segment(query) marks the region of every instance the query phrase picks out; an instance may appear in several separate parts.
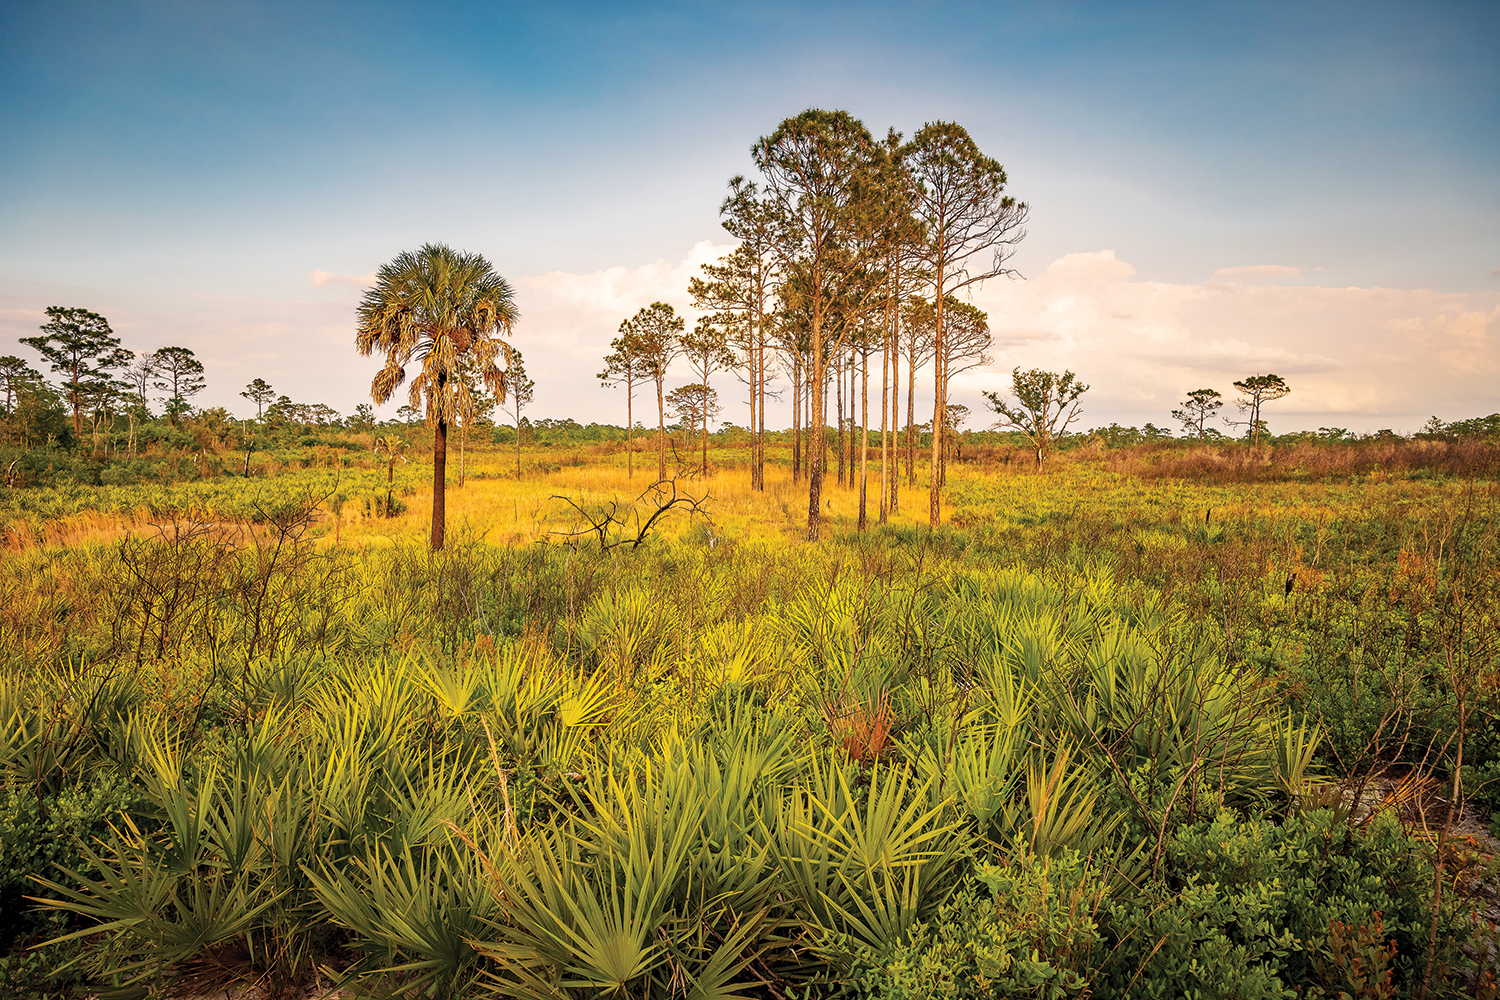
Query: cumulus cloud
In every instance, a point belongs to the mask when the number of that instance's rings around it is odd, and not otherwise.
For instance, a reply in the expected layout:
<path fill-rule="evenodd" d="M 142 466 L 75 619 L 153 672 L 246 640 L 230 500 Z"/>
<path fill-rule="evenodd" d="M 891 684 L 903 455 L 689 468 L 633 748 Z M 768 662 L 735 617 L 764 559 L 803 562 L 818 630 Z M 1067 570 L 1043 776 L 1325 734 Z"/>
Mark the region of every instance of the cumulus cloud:
<path fill-rule="evenodd" d="M 1220 268 L 1213 273 L 1213 280 L 1219 282 L 1256 283 L 1286 279 L 1301 279 L 1303 275 L 1301 268 L 1284 265 L 1265 264 L 1260 265 Z"/>
<path fill-rule="evenodd" d="M 1426 289 L 1354 288 L 1212 280 L 1200 284 L 1145 281 L 1110 249 L 1061 256 L 1029 281 L 994 280 L 971 290 L 972 301 L 987 312 L 995 339 L 992 364 L 956 375 L 953 400 L 972 407 L 971 427 L 987 424 L 981 390 L 1005 389 L 1012 368 L 1071 369 L 1094 387 L 1085 398 L 1085 425 L 1154 422 L 1162 426 L 1187 391 L 1206 386 L 1232 396 L 1232 381 L 1271 371 L 1287 378 L 1294 390 L 1267 415 L 1277 431 L 1324 425 L 1415 430 L 1432 412 L 1450 420 L 1493 411 L 1500 368 L 1500 290 L 1442 293 Z M 238 388 L 258 376 L 300 401 L 322 401 L 346 412 L 365 399 L 379 360 L 355 357 L 353 305 L 343 295 L 298 295 L 292 276 L 280 297 L 261 300 L 209 294 L 187 296 L 191 309 L 159 299 L 93 299 L 131 349 L 153 349 L 167 342 L 192 347 L 213 369 L 206 405 L 223 404 L 239 412 Z M 625 411 L 622 391 L 601 389 L 595 376 L 621 321 L 654 301 L 665 301 L 690 317 L 687 280 L 730 248 L 703 240 L 679 258 L 581 273 L 555 271 L 514 278 L 521 318 L 513 336 L 537 385 L 534 415 L 620 423 Z M 0 334 L 13 338 L 35 334 L 46 290 L 0 284 Z M 726 420 L 744 422 L 743 387 L 728 375 L 716 377 Z M 313 285 L 360 287 L 371 278 L 313 272 Z M 654 420 L 653 391 L 636 398 L 636 417 Z M 773 425 L 790 423 L 786 399 L 767 414 Z M 669 389 L 690 380 L 684 367 L 674 371 Z"/>
<path fill-rule="evenodd" d="M 376 277 L 373 272 L 365 275 L 344 275 L 318 269 L 307 276 L 313 285 L 320 288 L 333 284 L 348 285 L 360 289 L 364 289 L 373 285 Z"/>
<path fill-rule="evenodd" d="M 1336 419 L 1342 427 L 1415 427 L 1433 411 L 1451 418 L 1494 409 L 1492 384 L 1500 357 L 1500 293 L 1449 294 L 1420 289 L 1343 288 L 1222 280 L 1221 275 L 1241 269 L 1268 279 L 1302 276 L 1298 269 L 1274 265 L 1224 270 L 1202 285 L 1138 280 L 1136 269 L 1109 250 L 1065 254 L 1030 281 L 997 280 L 973 289 L 971 299 L 988 313 L 994 338 L 993 363 L 955 377 L 955 400 L 974 409 L 973 427 L 983 424 L 981 390 L 1005 388 L 1012 367 L 1074 370 L 1094 387 L 1086 398 L 1087 422 L 1167 422 L 1169 412 L 1191 388 L 1214 387 L 1231 396 L 1233 381 L 1258 373 L 1280 373 L 1293 384 L 1293 396 L 1278 403 L 1273 428 L 1315 427 Z M 602 392 L 593 377 L 622 319 L 658 299 L 688 314 L 687 280 L 730 248 L 704 240 L 680 259 L 578 274 L 554 271 L 515 280 L 522 317 L 515 338 L 538 382 L 538 414 L 616 421 L 623 417 L 620 394 Z M 740 387 L 724 376 L 725 420 L 741 420 Z M 688 378 L 684 368 L 672 383 Z"/>
<path fill-rule="evenodd" d="M 1072 369 L 1095 387 L 1086 398 L 1087 420 L 1163 421 L 1187 390 L 1209 386 L 1230 395 L 1232 382 L 1251 374 L 1273 372 L 1288 377 L 1294 394 L 1278 404 L 1272 427 L 1314 426 L 1334 417 L 1352 426 L 1405 426 L 1401 420 L 1437 411 L 1450 418 L 1494 409 L 1494 373 L 1500 369 L 1500 293 L 1440 293 L 1425 289 L 1348 288 L 1219 282 L 1201 285 L 1135 280 L 1135 269 L 1107 250 L 1063 256 L 1030 282 L 991 282 L 973 291 L 973 302 L 987 311 L 997 340 L 993 365 L 958 376 L 957 393 L 973 406 L 981 389 L 1003 388 L 1010 368 Z"/>
<path fill-rule="evenodd" d="M 618 266 L 585 274 L 554 271 L 515 279 L 517 301 L 522 315 L 516 331 L 515 341 L 525 349 L 528 344 L 563 351 L 594 364 L 601 359 L 622 321 L 656 300 L 672 305 L 680 314 L 693 315 L 687 290 L 689 278 L 700 275 L 700 265 L 715 261 L 732 248 L 701 240 L 679 262 L 661 260 L 635 267 Z"/>

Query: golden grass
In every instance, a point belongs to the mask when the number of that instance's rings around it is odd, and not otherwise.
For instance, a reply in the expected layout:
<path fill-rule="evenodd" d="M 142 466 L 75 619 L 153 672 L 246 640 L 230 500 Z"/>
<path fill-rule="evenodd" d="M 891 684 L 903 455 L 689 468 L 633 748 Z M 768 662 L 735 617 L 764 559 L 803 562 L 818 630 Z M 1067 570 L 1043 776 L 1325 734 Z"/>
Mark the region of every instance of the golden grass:
<path fill-rule="evenodd" d="M 641 495 L 653 484 L 655 469 L 637 468 L 633 479 L 611 456 L 598 464 L 570 465 L 549 472 L 523 466 L 523 477 L 518 481 L 503 449 L 470 450 L 469 479 L 460 487 L 451 471 L 446 497 L 447 531 L 467 534 L 494 544 L 511 545 L 560 540 L 567 533 L 589 527 L 562 496 L 591 511 L 618 502 L 621 514 L 630 509 L 647 513 L 655 508 Z M 676 480 L 679 491 L 697 498 L 707 495 L 712 529 L 716 534 L 796 541 L 805 536 L 808 508 L 806 482 L 793 483 L 788 467 L 767 466 L 765 492 L 752 491 L 748 468 L 717 468 L 708 475 L 685 475 Z M 422 489 L 405 500 L 409 508 L 397 518 L 370 520 L 346 511 L 341 540 L 369 544 L 424 537 L 431 523 L 431 489 Z M 838 485 L 830 475 L 824 486 L 824 532 L 834 534 L 856 529 L 858 511 L 858 488 Z M 892 524 L 925 525 L 927 518 L 927 491 L 924 483 L 917 490 L 902 489 L 902 511 L 890 518 Z M 693 520 L 680 510 L 662 519 L 653 533 L 675 538 L 690 528 Z M 872 477 L 867 496 L 868 523 L 878 522 L 878 478 Z M 951 520 L 953 509 L 945 504 L 944 519 Z"/>

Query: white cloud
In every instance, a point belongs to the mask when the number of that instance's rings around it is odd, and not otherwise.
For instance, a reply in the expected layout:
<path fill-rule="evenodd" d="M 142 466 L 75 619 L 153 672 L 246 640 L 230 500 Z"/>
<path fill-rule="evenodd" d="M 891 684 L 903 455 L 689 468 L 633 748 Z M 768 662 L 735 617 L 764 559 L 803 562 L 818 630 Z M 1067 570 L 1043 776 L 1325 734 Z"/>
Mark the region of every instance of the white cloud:
<path fill-rule="evenodd" d="M 1222 282 L 1247 283 L 1260 283 L 1285 279 L 1301 279 L 1303 275 L 1301 268 L 1292 266 L 1268 264 L 1260 265 L 1220 268 L 1214 272 L 1212 280 Z"/>
<path fill-rule="evenodd" d="M 374 284 L 376 276 L 373 272 L 365 275 L 342 275 L 318 269 L 307 276 L 313 285 L 320 288 L 333 284 L 341 284 L 363 289 L 370 287 Z"/>
<path fill-rule="evenodd" d="M 1197 285 L 1135 280 L 1135 269 L 1108 250 L 1062 256 L 1033 281 L 991 282 L 974 291 L 973 301 L 988 312 L 997 341 L 993 365 L 958 376 L 960 400 L 975 405 L 980 389 L 1003 388 L 1011 367 L 1071 368 L 1094 387 L 1086 398 L 1088 423 L 1116 419 L 1162 423 L 1187 390 L 1211 386 L 1230 395 L 1232 382 L 1251 374 L 1273 372 L 1288 377 L 1294 395 L 1277 403 L 1272 426 L 1295 427 L 1336 416 L 1354 426 L 1403 426 L 1401 418 L 1438 412 L 1450 418 L 1494 410 L 1494 373 L 1500 369 L 1500 293 L 1440 293 L 1425 289 L 1339 288 L 1219 282 Z"/>
<path fill-rule="evenodd" d="M 1442 293 L 1430 290 L 1225 282 L 1182 284 L 1142 280 L 1130 264 L 1105 250 L 1065 254 L 1030 281 L 994 280 L 972 290 L 973 302 L 988 312 L 995 339 L 993 364 L 955 377 L 955 400 L 975 410 L 969 426 L 986 424 L 980 390 L 1005 389 L 1012 367 L 1074 370 L 1093 387 L 1085 399 L 1085 424 L 1154 422 L 1161 425 L 1188 390 L 1209 386 L 1231 395 L 1233 380 L 1271 371 L 1286 377 L 1294 389 L 1268 416 L 1274 430 L 1325 425 L 1414 430 L 1432 413 L 1452 419 L 1495 411 L 1500 362 L 1500 290 Z M 153 349 L 167 343 L 189 346 L 214 367 L 204 404 L 244 409 L 237 390 L 257 376 L 300 401 L 323 401 L 346 413 L 366 398 L 378 360 L 359 358 L 354 351 L 354 308 L 346 295 L 296 293 L 297 278 L 291 275 L 279 298 L 190 293 L 176 299 L 81 299 L 107 315 L 130 349 Z M 621 391 L 602 390 L 595 376 L 621 321 L 658 299 L 688 313 L 687 280 L 730 248 L 703 240 L 680 258 L 580 273 L 553 271 L 514 279 L 521 316 L 514 338 L 538 387 L 533 415 L 620 423 L 625 416 Z M 52 291 L 0 282 L 0 336 L 31 336 L 43 318 L 34 303 L 56 298 Z M 744 423 L 742 387 L 726 374 L 715 379 L 726 407 L 722 419 Z M 366 278 L 333 275 L 322 286 L 355 286 Z M 767 415 L 779 427 L 790 420 L 785 400 Z M 652 393 L 637 397 L 637 417 L 653 408 Z M 668 388 L 689 380 L 683 368 Z"/>
<path fill-rule="evenodd" d="M 657 300 L 672 305 L 680 314 L 693 315 L 687 290 L 689 279 L 700 274 L 700 265 L 715 261 L 732 247 L 704 241 L 696 243 L 681 262 L 660 260 L 633 268 L 618 266 L 586 274 L 555 271 L 516 279 L 517 301 L 522 315 L 514 339 L 525 349 L 529 344 L 545 350 L 565 350 L 579 357 L 587 357 L 591 365 L 603 357 L 621 322 Z"/>

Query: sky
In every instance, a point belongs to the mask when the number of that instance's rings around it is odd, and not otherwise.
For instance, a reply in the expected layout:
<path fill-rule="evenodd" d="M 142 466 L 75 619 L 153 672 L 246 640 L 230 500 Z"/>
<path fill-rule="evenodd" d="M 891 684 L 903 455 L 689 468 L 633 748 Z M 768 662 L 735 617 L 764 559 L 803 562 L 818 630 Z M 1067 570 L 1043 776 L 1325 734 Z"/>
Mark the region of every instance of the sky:
<path fill-rule="evenodd" d="M 40 361 L 15 338 L 34 335 L 48 305 L 81 306 L 106 315 L 128 349 L 188 346 L 206 363 L 210 386 L 194 403 L 254 414 L 239 390 L 258 376 L 298 402 L 322 402 L 346 413 L 365 400 L 377 362 L 354 351 L 354 306 L 375 269 L 401 252 L 435 241 L 484 254 L 517 289 L 516 343 L 537 386 L 530 416 L 624 423 L 624 395 L 594 378 L 621 320 L 657 299 L 688 309 L 687 279 L 732 246 L 716 214 L 730 177 L 752 173 L 750 144 L 805 108 L 847 109 L 876 133 L 956 120 L 1007 170 L 1010 192 L 1030 205 L 1029 233 L 1012 262 L 1022 276 L 972 290 L 996 337 L 992 363 L 956 377 L 952 397 L 973 410 L 968 427 L 986 426 L 981 391 L 1006 389 L 1012 368 L 1073 369 L 1087 384 L 1083 425 L 1166 423 L 1187 392 L 1269 371 L 1284 375 L 1294 392 L 1266 409 L 1272 429 L 1416 430 L 1431 414 L 1449 420 L 1500 411 L 1500 12 L 1496 3 L 692 3 L 80 2 L 0 5 L 0 351 Z M 723 377 L 724 421 L 745 422 L 739 385 Z"/>

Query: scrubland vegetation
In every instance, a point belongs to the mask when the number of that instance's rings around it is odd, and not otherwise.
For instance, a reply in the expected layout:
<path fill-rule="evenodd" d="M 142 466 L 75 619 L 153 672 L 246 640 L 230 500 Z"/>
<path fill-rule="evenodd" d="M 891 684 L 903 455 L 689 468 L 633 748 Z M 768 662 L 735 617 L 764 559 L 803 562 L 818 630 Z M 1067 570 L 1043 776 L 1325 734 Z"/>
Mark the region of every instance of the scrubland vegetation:
<path fill-rule="evenodd" d="M 969 435 L 950 463 L 941 530 L 928 530 L 924 466 L 886 524 L 855 531 L 856 490 L 827 482 L 824 540 L 805 543 L 806 494 L 773 434 L 764 491 L 750 490 L 749 451 L 732 431 L 715 435 L 706 476 L 685 446 L 675 505 L 639 534 L 666 496 L 644 491 L 655 470 L 628 478 L 623 442 L 557 439 L 514 446 L 469 441 L 462 487 L 450 456 L 446 548 L 428 547 L 430 458 L 417 441 L 394 463 L 374 445 L 399 431 L 380 427 L 267 468 L 170 483 L 13 488 L 3 494 L 7 552 L 0 564 L 1 893 L 6 945 L 0 984 L 17 996 L 216 994 L 239 982 L 271 993 L 320 988 L 389 996 L 1341 997 L 1495 996 L 1487 840 L 1469 836 L 1500 807 L 1495 720 L 1500 503 L 1494 446 L 1483 438 L 1109 446 L 1103 434 L 1072 441 L 1041 470 L 1007 437 Z"/>

